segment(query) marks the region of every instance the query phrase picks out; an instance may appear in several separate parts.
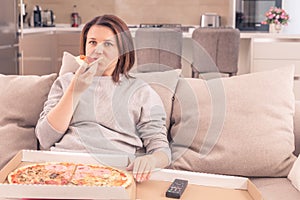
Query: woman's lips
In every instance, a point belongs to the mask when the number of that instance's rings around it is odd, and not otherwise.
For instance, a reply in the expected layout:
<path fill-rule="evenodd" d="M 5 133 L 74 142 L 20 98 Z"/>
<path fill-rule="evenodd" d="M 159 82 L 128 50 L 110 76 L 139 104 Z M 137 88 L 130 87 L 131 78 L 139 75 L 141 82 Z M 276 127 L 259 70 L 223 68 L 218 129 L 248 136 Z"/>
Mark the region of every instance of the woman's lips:
<path fill-rule="evenodd" d="M 94 61 L 98 59 L 99 58 L 94 58 L 87 56 L 87 61 L 88 63 L 92 63 Z"/>

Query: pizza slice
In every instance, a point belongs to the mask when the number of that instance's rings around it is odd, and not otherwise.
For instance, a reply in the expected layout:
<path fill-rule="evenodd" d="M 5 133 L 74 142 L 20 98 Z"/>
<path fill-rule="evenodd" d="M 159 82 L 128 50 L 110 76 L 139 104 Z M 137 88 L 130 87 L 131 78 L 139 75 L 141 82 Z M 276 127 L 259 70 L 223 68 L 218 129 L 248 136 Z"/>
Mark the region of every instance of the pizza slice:
<path fill-rule="evenodd" d="M 106 186 L 121 186 L 126 187 L 130 184 L 132 180 L 130 176 L 126 173 L 120 170 L 110 167 L 98 165 L 78 165 L 72 178 L 70 183 L 74 184 L 75 185 L 85 185 Z"/>

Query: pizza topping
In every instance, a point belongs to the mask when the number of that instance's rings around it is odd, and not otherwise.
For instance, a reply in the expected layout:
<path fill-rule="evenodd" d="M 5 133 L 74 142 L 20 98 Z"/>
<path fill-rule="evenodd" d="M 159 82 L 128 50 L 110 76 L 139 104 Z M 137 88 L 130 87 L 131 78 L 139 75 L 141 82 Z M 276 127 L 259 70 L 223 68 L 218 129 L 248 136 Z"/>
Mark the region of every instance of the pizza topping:
<path fill-rule="evenodd" d="M 52 179 L 54 179 L 60 174 L 55 173 L 52 173 L 52 175 L 51 173 L 49 177 Z"/>
<path fill-rule="evenodd" d="M 54 165 L 46 165 L 45 168 L 46 170 L 50 170 L 57 171 L 67 170 L 67 166 L 56 164 L 52 164 Z"/>
<path fill-rule="evenodd" d="M 86 56 L 85 55 L 81 55 L 78 57 L 82 60 L 86 60 Z"/>

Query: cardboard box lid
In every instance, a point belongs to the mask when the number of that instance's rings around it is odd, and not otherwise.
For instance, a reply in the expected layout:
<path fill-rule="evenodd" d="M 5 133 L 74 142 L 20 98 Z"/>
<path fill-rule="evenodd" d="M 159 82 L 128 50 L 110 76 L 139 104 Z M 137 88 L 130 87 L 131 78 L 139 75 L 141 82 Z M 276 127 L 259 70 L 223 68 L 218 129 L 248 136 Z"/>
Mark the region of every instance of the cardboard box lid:
<path fill-rule="evenodd" d="M 42 151 L 22 150 L 0 171 L 0 197 L 11 198 L 30 198 L 63 199 L 135 199 L 135 181 L 125 189 L 124 187 L 108 187 L 86 186 L 74 186 L 66 185 L 68 186 L 46 185 L 30 185 L 8 184 L 6 181 L 8 174 L 19 166 L 25 163 L 48 162 L 73 162 L 78 163 L 99 164 L 99 162 L 115 167 L 122 168 L 127 167 L 129 159 L 127 155 L 94 155 L 86 153 L 53 152 L 46 151 Z"/>

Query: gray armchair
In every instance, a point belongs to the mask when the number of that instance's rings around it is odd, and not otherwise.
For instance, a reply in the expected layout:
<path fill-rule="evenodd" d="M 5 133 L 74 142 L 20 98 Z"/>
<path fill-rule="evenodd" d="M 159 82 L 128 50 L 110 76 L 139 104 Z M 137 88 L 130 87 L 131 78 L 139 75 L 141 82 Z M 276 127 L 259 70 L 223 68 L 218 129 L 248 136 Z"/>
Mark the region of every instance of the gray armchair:
<path fill-rule="evenodd" d="M 161 71 L 165 71 L 173 69 L 180 69 L 182 66 L 181 62 L 182 46 L 182 33 L 180 29 L 168 28 L 140 28 L 136 31 L 135 38 L 136 53 L 137 63 L 137 72 L 146 72 Z"/>
<path fill-rule="evenodd" d="M 239 43 L 240 41 L 240 32 L 238 29 L 228 28 L 196 28 L 192 35 L 193 43 L 193 54 L 192 73 L 192 77 L 199 78 L 199 74 L 206 73 L 214 72 L 225 73 L 231 76 L 236 75 L 238 68 Z"/>

